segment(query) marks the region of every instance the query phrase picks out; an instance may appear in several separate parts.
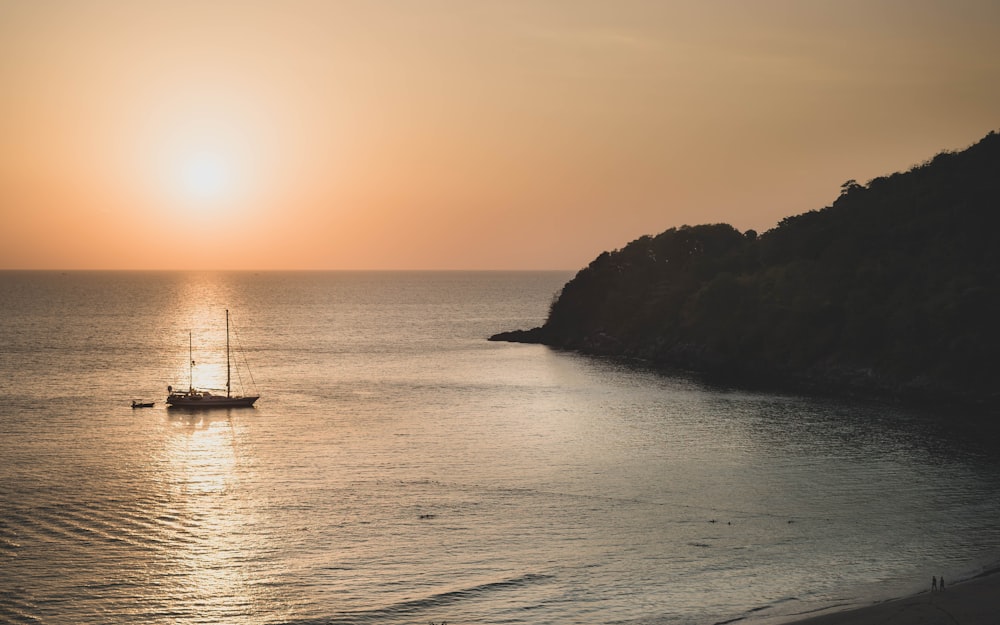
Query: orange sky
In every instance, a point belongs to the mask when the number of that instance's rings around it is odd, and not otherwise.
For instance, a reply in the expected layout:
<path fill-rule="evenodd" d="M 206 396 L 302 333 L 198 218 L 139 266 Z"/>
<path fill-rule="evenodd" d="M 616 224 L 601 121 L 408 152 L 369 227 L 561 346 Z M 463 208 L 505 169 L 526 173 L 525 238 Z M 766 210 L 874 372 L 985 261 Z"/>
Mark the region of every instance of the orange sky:
<path fill-rule="evenodd" d="M 683 224 L 727 222 L 741 229 L 772 227 L 783 217 L 828 205 L 848 178 L 860 181 L 911 167 L 944 149 L 962 149 L 1000 124 L 1000 3 L 990 0 L 705 0 L 490 0 L 140 1 L 0 0 L 0 269 L 575 269 L 635 238 Z"/>

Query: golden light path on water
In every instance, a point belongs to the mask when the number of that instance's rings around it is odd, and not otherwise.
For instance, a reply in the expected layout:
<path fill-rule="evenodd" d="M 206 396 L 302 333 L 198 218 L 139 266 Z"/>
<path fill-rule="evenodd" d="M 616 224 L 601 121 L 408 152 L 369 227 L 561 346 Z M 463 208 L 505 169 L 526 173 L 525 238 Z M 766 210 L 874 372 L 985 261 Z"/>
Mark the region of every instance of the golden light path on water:
<path fill-rule="evenodd" d="M 163 595 L 150 599 L 170 606 L 169 610 L 210 622 L 220 619 L 237 619 L 241 622 L 254 622 L 254 596 L 247 573 L 258 556 L 254 539 L 255 513 L 244 501 L 242 479 L 246 472 L 232 415 L 224 412 L 171 412 L 167 422 L 168 436 L 159 465 L 165 471 L 160 480 L 168 505 L 164 514 L 172 516 L 172 525 L 186 529 L 164 554 L 163 570 L 156 573 L 166 579 L 163 589 L 155 585 L 150 590 Z"/>
<path fill-rule="evenodd" d="M 260 520 L 260 502 L 255 500 L 253 485 L 257 465 L 252 444 L 242 441 L 249 435 L 239 411 L 166 409 L 166 419 L 161 422 L 152 453 L 150 485 L 155 491 L 154 523 L 162 547 L 149 562 L 148 576 L 158 582 L 147 585 L 138 605 L 145 605 L 140 616 L 157 619 L 175 619 L 190 622 L 224 622 L 257 623 L 280 612 L 281 600 L 273 597 L 261 604 L 259 594 L 267 590 L 260 580 L 275 572 L 272 566 L 264 573 L 263 534 L 267 525 Z M 226 309 L 240 306 L 238 299 L 210 273 L 191 274 L 169 286 L 176 305 L 163 315 L 161 333 L 168 350 L 164 381 L 177 388 L 193 387 L 224 392 L 226 380 Z M 238 393 L 240 380 L 233 356 L 233 390 Z M 159 613 L 150 611 L 148 606 L 159 606 Z"/>

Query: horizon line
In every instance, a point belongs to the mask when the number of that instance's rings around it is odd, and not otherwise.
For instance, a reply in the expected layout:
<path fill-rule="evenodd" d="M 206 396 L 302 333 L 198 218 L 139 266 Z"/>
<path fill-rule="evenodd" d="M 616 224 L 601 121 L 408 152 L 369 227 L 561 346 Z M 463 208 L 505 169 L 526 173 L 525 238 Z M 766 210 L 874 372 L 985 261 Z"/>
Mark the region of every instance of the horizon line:
<path fill-rule="evenodd" d="M 522 268 L 494 269 L 470 268 L 453 268 L 449 269 L 435 268 L 384 268 L 380 269 L 370 268 L 278 268 L 258 269 L 236 268 L 0 268 L 0 272 L 25 272 L 68 273 L 97 272 L 167 273 L 190 272 L 279 273 L 304 273 L 337 272 L 372 273 L 381 272 L 390 273 L 420 272 L 431 273 L 466 272 L 471 273 L 508 272 L 554 272 L 577 271 L 581 268 L 536 268 L 526 269 Z"/>

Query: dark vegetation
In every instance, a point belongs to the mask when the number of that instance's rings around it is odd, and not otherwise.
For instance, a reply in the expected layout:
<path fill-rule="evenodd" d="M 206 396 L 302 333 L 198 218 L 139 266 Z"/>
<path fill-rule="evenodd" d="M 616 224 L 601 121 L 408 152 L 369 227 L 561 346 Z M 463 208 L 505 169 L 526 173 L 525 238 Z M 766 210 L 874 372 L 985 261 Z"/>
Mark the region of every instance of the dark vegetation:
<path fill-rule="evenodd" d="M 831 206 L 785 219 L 766 233 L 740 232 L 727 224 L 684 226 L 633 241 L 620 250 L 604 252 L 566 284 L 551 306 L 548 318 L 542 328 L 498 334 L 490 340 L 533 342 L 589 353 L 645 359 L 661 366 L 699 371 L 736 382 L 791 386 L 810 390 L 915 399 L 961 400 L 983 403 L 1000 398 L 1000 178 L 1000 136 L 992 132 L 975 145 L 959 153 L 944 152 L 909 171 L 875 179 L 864 185 L 848 180 Z"/>

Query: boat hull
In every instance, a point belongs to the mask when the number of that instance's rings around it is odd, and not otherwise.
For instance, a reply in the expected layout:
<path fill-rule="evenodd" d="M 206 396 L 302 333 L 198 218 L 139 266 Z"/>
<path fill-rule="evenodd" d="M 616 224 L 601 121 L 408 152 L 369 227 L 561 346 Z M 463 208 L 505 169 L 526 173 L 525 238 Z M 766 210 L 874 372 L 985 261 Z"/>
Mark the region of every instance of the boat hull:
<path fill-rule="evenodd" d="M 167 397 L 166 404 L 170 407 L 199 408 L 217 408 L 250 407 L 255 403 L 259 396 L 236 397 L 229 397 L 217 395 L 205 394 L 172 394 Z"/>

